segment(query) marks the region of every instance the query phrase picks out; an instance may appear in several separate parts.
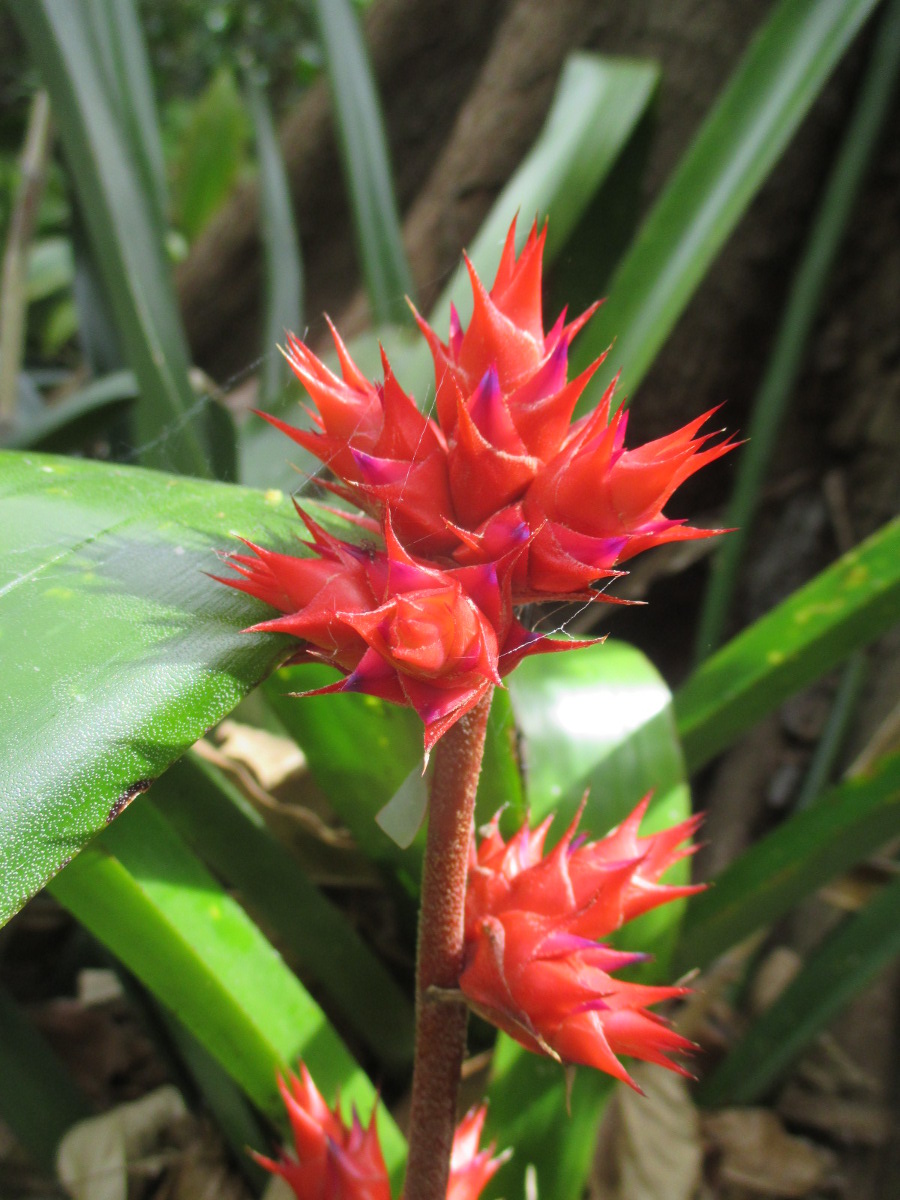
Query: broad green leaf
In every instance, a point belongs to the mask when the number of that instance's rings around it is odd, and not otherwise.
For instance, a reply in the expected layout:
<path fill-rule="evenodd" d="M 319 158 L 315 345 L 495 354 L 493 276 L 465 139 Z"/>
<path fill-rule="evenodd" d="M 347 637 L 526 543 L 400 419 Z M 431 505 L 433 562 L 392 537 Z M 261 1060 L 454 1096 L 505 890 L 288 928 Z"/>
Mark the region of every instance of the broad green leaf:
<path fill-rule="evenodd" d="M 54 896 L 134 973 L 227 1070 L 264 1114 L 283 1127 L 286 1118 L 276 1087 L 276 1073 L 304 1060 L 324 1093 L 331 1095 L 340 1087 L 343 1102 L 369 1113 L 377 1093 L 317 1006 L 256 927 L 186 847 L 165 819 L 144 800 L 123 813 L 49 885 Z M 396 1167 L 403 1153 L 403 1138 L 385 1112 L 378 1117 L 382 1143 L 389 1166 Z"/>
<path fill-rule="evenodd" d="M 411 1062 L 413 1023 L 410 1001 L 377 958 L 343 916 L 306 877 L 299 865 L 269 832 L 263 820 L 223 774 L 197 756 L 190 754 L 172 767 L 153 788 L 152 802 L 218 877 L 237 890 L 244 905 L 275 938 L 286 954 L 297 964 L 304 979 L 326 997 L 331 1010 L 340 1012 L 343 1021 L 363 1038 L 377 1058 L 394 1067 Z"/>
<path fill-rule="evenodd" d="M 5 991 L 0 988 L 0 1114 L 21 1145 L 38 1165 L 52 1173 L 55 1166 L 56 1149 L 63 1135 L 72 1124 L 90 1115 L 90 1109 L 48 1044 Z"/>
<path fill-rule="evenodd" d="M 711 1107 L 754 1104 L 760 1101 L 810 1043 L 877 974 L 900 954 L 900 922 L 896 919 L 900 902 L 900 876 L 884 888 L 858 914 L 845 919 L 811 954 L 801 971 L 752 1026 L 698 1091 L 698 1102 Z"/>
<path fill-rule="evenodd" d="M 287 639 L 239 632 L 269 611 L 265 606 L 213 581 L 204 573 L 219 568 L 214 551 L 235 549 L 237 533 L 275 546 L 294 544 L 297 518 L 285 497 L 118 466 L 28 453 L 0 452 L 0 494 L 4 515 L 0 539 L 0 640 L 5 668 L 0 713 L 0 920 L 5 920 L 106 822 L 120 800 L 145 786 L 239 701 L 286 653 Z"/>
<path fill-rule="evenodd" d="M 632 396 L 710 265 L 750 204 L 877 0 L 780 0 L 758 33 L 642 227 L 635 242 L 615 274 L 606 303 L 574 346 L 573 370 L 583 369 L 615 340 L 614 351 L 594 377 L 579 405 L 581 412 L 592 408 L 617 370 L 622 367 L 619 397 Z"/>
<path fill-rule="evenodd" d="M 775 342 L 754 401 L 746 441 L 737 462 L 737 478 L 722 525 L 733 531 L 714 553 L 696 640 L 696 657 L 701 660 L 720 643 L 760 493 L 804 359 L 809 338 L 820 308 L 823 294 L 868 166 L 876 149 L 890 108 L 900 67 L 900 5 L 894 4 L 885 13 L 858 99 L 839 148 L 801 256 Z"/>
<path fill-rule="evenodd" d="M 900 519 L 895 519 L 829 567 L 729 643 L 697 669 L 675 697 L 677 723 L 689 769 L 694 772 L 768 712 L 849 656 L 853 651 L 872 642 L 900 620 Z"/>
<path fill-rule="evenodd" d="M 619 822 L 650 789 L 655 797 L 643 827 L 648 831 L 676 823 L 690 813 L 690 800 L 672 714 L 670 692 L 653 667 L 637 650 L 622 643 L 610 642 L 587 649 L 526 659 L 509 678 L 510 696 L 524 742 L 526 793 L 534 821 L 555 810 L 558 815 L 550 837 L 559 837 L 587 787 L 591 791 L 581 827 L 597 837 Z M 489 1091 L 491 1136 L 517 1149 L 514 1158 L 498 1173 L 494 1195 L 522 1195 L 527 1165 L 536 1166 L 539 1196 L 580 1196 L 592 1163 L 597 1125 L 614 1086 L 609 1077 L 586 1070 L 577 1073 L 571 1100 L 571 1118 L 567 1112 L 564 1070 L 550 1060 L 532 1055 L 502 1034 L 498 1041 Z M 667 978 L 668 960 L 677 935 L 682 905 L 665 905 L 626 927 L 616 944 L 655 953 L 656 963 L 647 978 Z"/>
<path fill-rule="evenodd" d="M 265 315 L 262 351 L 263 361 L 260 404 L 267 407 L 280 396 L 289 374 L 285 361 L 276 348 L 283 344 L 286 329 L 299 334 L 303 332 L 303 276 L 300 250 L 288 180 L 269 106 L 264 91 L 250 78 L 247 84 L 247 101 L 253 123 L 259 172 L 262 238 L 266 269 Z"/>
<path fill-rule="evenodd" d="M 796 903 L 871 854 L 900 833 L 900 753 L 878 761 L 871 769 L 828 790 L 813 806 L 793 816 L 742 855 L 714 880 L 715 885 L 689 901 L 677 957 L 677 970 L 682 971 L 704 966 L 757 929 L 772 924 L 786 914 Z"/>
<path fill-rule="evenodd" d="M 190 118 L 182 133 L 173 170 L 173 205 L 178 226 L 191 241 L 197 237 L 228 196 L 236 181 L 243 162 L 249 133 L 249 123 L 233 73 L 222 66 L 193 105 Z"/>
<path fill-rule="evenodd" d="M 145 444 L 144 461 L 203 476 L 209 473 L 203 437 L 191 414 L 195 402 L 188 378 L 189 354 L 155 216 L 140 173 L 133 160 L 119 109 L 113 104 L 95 51 L 85 0 L 61 4 L 52 0 L 18 0 L 10 6 L 50 97 L 76 190 L 128 364 L 136 375 L 142 394 L 135 421 L 138 444 Z"/>
<path fill-rule="evenodd" d="M 375 322 L 409 322 L 404 296 L 413 294 L 412 276 L 405 255 L 393 186 L 387 142 L 381 115 L 381 109 L 365 46 L 350 0 L 313 0 L 312 9 L 323 51 L 337 123 L 363 275 Z"/>

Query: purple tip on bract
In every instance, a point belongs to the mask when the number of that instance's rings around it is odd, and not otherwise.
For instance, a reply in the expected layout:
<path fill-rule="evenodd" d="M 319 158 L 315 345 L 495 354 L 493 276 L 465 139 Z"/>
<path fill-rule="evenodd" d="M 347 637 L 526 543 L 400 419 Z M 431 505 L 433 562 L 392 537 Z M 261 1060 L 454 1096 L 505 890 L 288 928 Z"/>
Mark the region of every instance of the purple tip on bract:
<path fill-rule="evenodd" d="M 408 475 L 410 464 L 390 459 L 378 458 L 370 455 L 363 451 L 351 447 L 350 451 L 366 483 L 377 485 L 394 484 Z"/>

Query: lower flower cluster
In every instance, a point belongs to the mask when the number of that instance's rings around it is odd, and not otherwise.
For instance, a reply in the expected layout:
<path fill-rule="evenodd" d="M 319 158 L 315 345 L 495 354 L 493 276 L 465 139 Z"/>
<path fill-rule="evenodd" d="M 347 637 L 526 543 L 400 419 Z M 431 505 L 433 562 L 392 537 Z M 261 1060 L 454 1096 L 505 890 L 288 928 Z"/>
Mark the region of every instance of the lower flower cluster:
<path fill-rule="evenodd" d="M 686 843 L 698 825 L 696 817 L 664 831 L 641 838 L 638 831 L 649 802 L 649 796 L 612 832 L 595 843 L 575 836 L 583 807 L 550 854 L 542 854 L 552 816 L 533 832 L 526 826 L 505 843 L 496 816 L 471 859 L 467 887 L 465 929 L 465 963 L 459 986 L 472 1008 L 530 1050 L 565 1063 L 588 1065 L 635 1086 L 618 1055 L 627 1055 L 686 1073 L 668 1055 L 689 1052 L 693 1045 L 647 1009 L 652 1005 L 684 995 L 685 988 L 647 986 L 615 979 L 611 973 L 642 961 L 645 956 L 616 950 L 600 942 L 630 920 L 659 905 L 701 891 L 701 887 L 660 884 L 661 875 L 693 849 Z"/>
<path fill-rule="evenodd" d="M 368 1126 L 364 1128 L 355 1111 L 350 1127 L 343 1122 L 338 1104 L 331 1110 L 319 1092 L 305 1065 L 300 1064 L 300 1074 L 278 1082 L 292 1130 L 296 1159 L 282 1151 L 277 1161 L 258 1154 L 253 1156 L 263 1167 L 284 1179 L 298 1200 L 391 1200 L 389 1177 L 379 1143 L 374 1113 Z M 487 1109 L 482 1107 L 470 1109 L 457 1128 L 453 1143 L 446 1200 L 477 1200 L 486 1185 L 510 1154 L 506 1153 L 494 1157 L 494 1143 L 483 1149 L 479 1146 Z"/>

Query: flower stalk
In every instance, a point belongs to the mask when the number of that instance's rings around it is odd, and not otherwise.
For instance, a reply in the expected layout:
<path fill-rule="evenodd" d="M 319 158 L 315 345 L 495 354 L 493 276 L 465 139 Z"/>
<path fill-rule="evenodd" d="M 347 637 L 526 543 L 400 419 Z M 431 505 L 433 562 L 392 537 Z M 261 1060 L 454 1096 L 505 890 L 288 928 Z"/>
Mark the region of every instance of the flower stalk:
<path fill-rule="evenodd" d="M 416 982 L 416 1036 L 409 1137 L 409 1153 L 404 1200 L 443 1200 L 446 1195 L 460 1075 L 465 1048 L 467 1009 L 461 995 L 458 1003 L 434 992 L 456 989 L 463 966 L 466 885 L 475 801 L 491 700 L 490 691 L 444 735 L 435 748 L 419 922 Z"/>

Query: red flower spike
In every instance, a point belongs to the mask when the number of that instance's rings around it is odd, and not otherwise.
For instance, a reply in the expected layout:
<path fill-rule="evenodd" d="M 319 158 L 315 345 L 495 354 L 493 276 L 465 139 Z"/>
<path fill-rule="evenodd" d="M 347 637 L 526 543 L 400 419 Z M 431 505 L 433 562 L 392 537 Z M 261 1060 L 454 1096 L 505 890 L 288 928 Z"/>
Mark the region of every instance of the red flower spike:
<path fill-rule="evenodd" d="M 453 1141 L 446 1200 L 477 1200 L 487 1183 L 510 1156 L 510 1150 L 494 1157 L 495 1142 L 479 1151 L 479 1144 L 487 1112 L 486 1105 L 470 1109 L 458 1126 Z"/>
<path fill-rule="evenodd" d="M 355 1111 L 349 1128 L 342 1120 L 339 1105 L 330 1110 L 302 1062 L 299 1076 L 290 1074 L 287 1081 L 279 1078 L 278 1087 L 287 1110 L 294 1140 L 296 1160 L 281 1151 L 277 1161 L 253 1152 L 254 1159 L 267 1170 L 283 1178 L 298 1200 L 392 1200 L 389 1179 L 379 1142 L 374 1113 L 368 1127 L 363 1127 Z M 446 1200 L 478 1200 L 485 1186 L 509 1156 L 509 1151 L 494 1157 L 495 1143 L 478 1150 L 486 1114 L 486 1106 L 469 1110 L 454 1134 Z"/>
<path fill-rule="evenodd" d="M 364 1128 L 355 1112 L 350 1128 L 341 1119 L 339 1106 L 329 1110 L 305 1066 L 300 1064 L 300 1077 L 290 1074 L 287 1081 L 279 1079 L 279 1088 L 288 1113 L 294 1139 L 297 1159 L 292 1159 L 282 1150 L 277 1161 L 254 1153 L 254 1158 L 266 1169 L 283 1178 L 299 1200 L 391 1200 L 391 1192 L 386 1168 L 379 1143 L 374 1113 L 368 1127 Z"/>
<path fill-rule="evenodd" d="M 584 805 L 558 845 L 546 856 L 543 851 L 550 818 L 534 832 L 525 827 L 505 843 L 495 816 L 477 850 L 473 846 L 467 891 L 465 926 L 465 963 L 459 986 L 472 1008 L 528 1048 L 567 1063 L 590 1065 L 632 1084 L 618 1057 L 621 1053 L 685 1073 L 668 1055 L 688 1052 L 693 1046 L 647 1009 L 651 1005 L 685 994 L 683 988 L 639 985 L 618 980 L 610 972 L 640 960 L 641 956 L 613 950 L 599 942 L 628 920 L 653 907 L 698 891 L 699 887 L 663 885 L 658 881 L 668 868 L 692 850 L 682 845 L 696 830 L 696 819 L 659 833 L 640 838 L 638 828 L 647 806 L 646 799 L 619 828 L 595 843 L 574 839 Z"/>
<path fill-rule="evenodd" d="M 704 449 L 703 417 L 668 436 L 630 451 L 623 448 L 627 417 L 622 410 L 611 416 L 613 383 L 593 414 L 570 424 L 577 401 L 604 355 L 574 380 L 567 381 L 568 346 L 597 306 L 567 324 L 565 311 L 545 335 L 541 300 L 542 258 L 546 232 L 533 225 L 519 256 L 515 253 L 515 221 L 508 233 L 493 286 L 487 290 L 466 258 L 473 294 L 473 316 L 464 330 L 453 307 L 446 344 L 415 314 L 434 359 L 437 423 L 423 416 L 400 386 L 382 353 L 384 383 L 377 386 L 366 381 L 333 330 L 342 378 L 329 371 L 297 339 L 289 339 L 287 358 L 312 399 L 317 431 L 293 430 L 273 418 L 271 422 L 321 459 L 338 478 L 324 485 L 358 505 L 370 519 L 380 523 L 388 506 L 399 535 L 418 555 L 465 564 L 497 560 L 516 547 L 520 521 L 532 539 L 516 565 L 512 581 L 513 603 L 577 593 L 609 576 L 617 565 L 644 549 L 667 542 L 710 536 L 720 531 L 697 530 L 661 511 L 677 487 L 697 469 L 733 448 L 729 440 Z"/>

